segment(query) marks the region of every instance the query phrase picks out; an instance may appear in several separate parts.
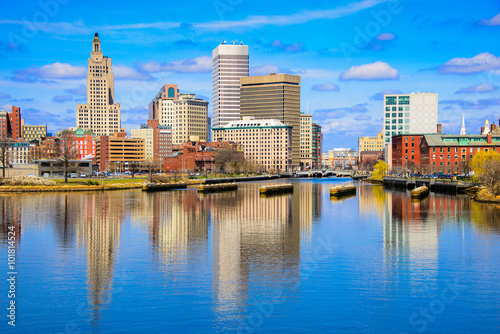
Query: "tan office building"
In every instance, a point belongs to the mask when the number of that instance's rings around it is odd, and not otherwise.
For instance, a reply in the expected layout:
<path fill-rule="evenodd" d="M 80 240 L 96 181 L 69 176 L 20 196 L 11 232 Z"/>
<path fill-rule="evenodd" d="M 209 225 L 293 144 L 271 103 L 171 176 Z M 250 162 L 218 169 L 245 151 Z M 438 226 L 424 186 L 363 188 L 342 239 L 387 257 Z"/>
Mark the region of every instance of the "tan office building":
<path fill-rule="evenodd" d="M 311 169 L 313 165 L 313 159 L 312 140 L 313 134 L 312 119 L 312 115 L 302 114 L 300 116 L 300 164 L 301 170 Z"/>
<path fill-rule="evenodd" d="M 168 84 L 163 86 L 160 91 L 149 105 L 149 118 L 158 120 L 160 125 L 171 128 L 172 138 L 173 145 L 182 145 L 184 142 L 192 140 L 197 141 L 208 141 L 208 101 L 196 97 L 196 94 L 180 94 L 177 85 Z"/>
<path fill-rule="evenodd" d="M 383 151 L 384 147 L 384 144 L 383 133 L 378 133 L 376 137 L 359 137 L 358 140 L 358 152 L 369 151 Z"/>
<path fill-rule="evenodd" d="M 90 129 L 98 136 L 110 135 L 116 132 L 126 131 L 121 128 L 121 115 L 120 104 L 114 102 L 114 78 L 111 66 L 111 58 L 104 56 L 101 50 L 101 45 L 97 32 L 92 43 L 93 48 L 88 63 L 87 86 L 87 104 L 77 104 L 77 122 L 76 126 L 85 130 Z"/>
<path fill-rule="evenodd" d="M 292 136 L 292 127 L 284 124 L 278 120 L 274 119 L 255 119 L 252 117 L 246 117 L 242 120 L 229 122 L 226 126 L 212 129 L 214 141 L 222 141 L 235 142 L 241 145 L 247 160 L 255 164 L 263 166 L 267 171 L 291 171 L 292 161 L 292 153 L 290 143 Z"/>
<path fill-rule="evenodd" d="M 154 137 L 155 133 L 153 128 L 142 127 L 139 129 L 134 129 L 130 130 L 130 137 L 133 138 L 140 139 L 144 139 L 145 147 L 145 159 L 148 159 L 153 160 L 154 158 Z"/>
<path fill-rule="evenodd" d="M 300 76 L 289 75 L 285 74 L 271 74 L 265 76 L 243 77 L 239 79 L 241 84 L 240 91 L 241 117 L 254 117 L 257 119 L 276 119 L 285 124 L 293 126 L 292 133 L 292 164 L 293 168 L 298 168 L 300 163 Z"/>
<path fill-rule="evenodd" d="M 208 102 L 195 97 L 195 94 L 181 94 L 179 99 L 173 100 L 175 111 L 175 123 L 172 128 L 173 132 L 173 145 L 180 145 L 187 141 L 200 141 L 204 142 L 208 141 Z"/>
<path fill-rule="evenodd" d="M 47 128 L 46 126 L 38 125 L 23 125 L 22 134 L 23 137 L 25 141 L 29 142 L 33 140 L 37 140 L 39 141 L 43 138 L 47 137 Z"/>

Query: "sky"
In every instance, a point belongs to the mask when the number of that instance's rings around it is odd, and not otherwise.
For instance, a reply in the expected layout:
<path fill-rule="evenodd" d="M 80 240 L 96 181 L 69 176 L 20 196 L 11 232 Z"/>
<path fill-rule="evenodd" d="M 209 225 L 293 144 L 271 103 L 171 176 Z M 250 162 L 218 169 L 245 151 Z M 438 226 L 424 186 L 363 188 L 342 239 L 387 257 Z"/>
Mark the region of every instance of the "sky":
<path fill-rule="evenodd" d="M 223 41 L 239 41 L 249 46 L 250 60 L 250 75 L 264 75 L 274 72 L 301 75 L 301 112 L 313 114 L 313 121 L 321 125 L 323 133 L 323 152 L 338 147 L 357 148 L 358 136 L 374 136 L 383 129 L 383 93 L 433 92 L 439 94 L 439 119 L 445 133 L 458 134 L 464 113 L 468 133 L 477 134 L 485 120 L 497 123 L 500 116 L 500 0 L 465 1 L 461 0 L 383 0 L 333 1 L 319 0 L 309 3 L 304 1 L 220 0 L 179 2 L 129 1 L 22 0 L 22 5 L 15 1 L 3 2 L 0 17 L 0 109 L 10 110 L 11 105 L 20 107 L 25 123 L 31 125 L 46 124 L 50 133 L 76 126 L 75 110 L 78 103 L 86 103 L 86 72 L 94 33 L 98 31 L 104 55 L 110 57 L 115 78 L 115 102 L 121 103 L 122 124 L 129 132 L 147 121 L 147 106 L 164 84 L 177 84 L 182 93 L 192 92 L 212 103 L 211 52 Z"/>

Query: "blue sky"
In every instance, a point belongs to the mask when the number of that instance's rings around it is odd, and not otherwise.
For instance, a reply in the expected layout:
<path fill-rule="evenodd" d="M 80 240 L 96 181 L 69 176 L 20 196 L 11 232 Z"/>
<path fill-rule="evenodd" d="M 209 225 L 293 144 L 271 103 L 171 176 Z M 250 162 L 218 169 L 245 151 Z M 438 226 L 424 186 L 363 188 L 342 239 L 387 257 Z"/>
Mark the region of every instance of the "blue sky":
<path fill-rule="evenodd" d="M 301 76 L 301 110 L 313 114 L 313 119 L 323 126 L 324 140 L 323 151 L 337 147 L 357 147 L 357 137 L 377 134 L 382 128 L 383 108 L 381 96 L 384 92 L 434 92 L 439 94 L 439 121 L 446 133 L 458 133 L 465 112 L 467 131 L 476 134 L 486 118 L 497 123 L 500 115 L 500 2 L 496 0 L 467 1 L 435 0 L 392 1 L 380 0 L 336 1 L 314 1 L 314 6 L 301 1 L 223 0 L 182 2 L 92 1 L 51 0 L 27 1 L 3 3 L 0 23 L 0 106 L 9 110 L 11 105 L 20 106 L 27 124 L 46 124 L 51 131 L 75 126 L 75 110 L 77 103 L 85 103 L 86 67 L 94 31 L 99 33 L 104 54 L 112 58 L 115 81 L 115 101 L 122 103 L 122 125 L 129 131 L 146 121 L 148 104 L 164 83 L 178 84 L 181 91 L 195 93 L 211 102 L 211 51 L 222 41 L 242 41 L 249 46 L 251 75 L 284 72 Z"/>

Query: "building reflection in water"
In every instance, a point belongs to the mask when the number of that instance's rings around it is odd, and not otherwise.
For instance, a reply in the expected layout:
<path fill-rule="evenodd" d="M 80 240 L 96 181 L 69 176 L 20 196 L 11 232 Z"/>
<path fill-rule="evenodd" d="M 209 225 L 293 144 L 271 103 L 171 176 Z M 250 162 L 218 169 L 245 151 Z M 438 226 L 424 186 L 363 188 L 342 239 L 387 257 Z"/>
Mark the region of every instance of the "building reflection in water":
<path fill-rule="evenodd" d="M 111 295 L 114 261 L 120 246 L 120 234 L 121 222 L 124 220 L 128 210 L 125 203 L 126 192 L 103 192 L 101 193 L 94 193 L 88 196 L 82 195 L 77 197 L 79 202 L 78 204 L 82 209 L 79 216 L 77 232 L 77 237 L 80 247 L 85 248 L 87 259 L 87 287 L 91 321 L 92 326 L 98 326 L 102 310 L 107 307 L 111 301 Z"/>
<path fill-rule="evenodd" d="M 291 287 L 300 278 L 300 244 L 302 239 L 310 240 L 312 221 L 320 219 L 322 186 L 308 183 L 296 183 L 294 195 L 279 195 L 261 198 L 259 192 L 259 184 L 241 184 L 238 191 L 205 195 L 192 190 L 149 194 L 145 195 L 143 213 L 150 225 L 150 239 L 160 267 L 171 279 L 176 280 L 175 275 L 183 270 L 180 266 L 188 265 L 192 268 L 197 265 L 197 261 L 205 261 L 211 250 L 212 259 L 212 285 L 214 308 L 220 326 L 224 326 L 225 322 L 233 320 L 249 305 L 249 289 L 261 289 L 266 284 L 286 284 Z M 283 271 L 287 273 L 284 278 Z"/>
<path fill-rule="evenodd" d="M 9 227 L 14 227 L 16 246 L 20 246 L 19 245 L 21 241 L 22 231 L 21 217 L 22 218 L 21 212 L 30 210 L 22 210 L 23 205 L 24 206 L 29 204 L 20 200 L 18 195 L 8 195 L 0 195 L 0 244 L 7 244 L 10 230 L 9 231 Z"/>
<path fill-rule="evenodd" d="M 261 197 L 256 185 L 249 185 L 241 188 L 238 192 L 212 195 L 215 199 L 212 208 L 212 236 L 214 309 L 218 317 L 218 321 L 221 326 L 234 318 L 235 314 L 241 314 L 241 309 L 247 307 L 249 302 L 249 291 L 264 289 L 277 290 L 292 285 L 300 280 L 300 248 L 301 238 L 310 239 L 312 221 L 321 210 L 321 190 L 310 184 L 295 183 L 293 195 L 280 195 Z"/>
<path fill-rule="evenodd" d="M 385 262 L 387 266 L 409 271 L 408 279 L 414 280 L 416 285 L 422 287 L 421 281 L 427 284 L 426 290 L 431 285 L 437 284 L 439 253 L 439 241 L 442 225 L 446 223 L 463 224 L 467 221 L 470 210 L 470 199 L 463 197 L 436 195 L 432 195 L 422 201 L 412 201 L 410 194 L 406 192 L 387 191 L 383 213 L 383 226 L 385 257 Z"/>
<path fill-rule="evenodd" d="M 210 198 L 199 196 L 196 191 L 188 191 L 163 192 L 145 195 L 144 201 L 148 203 L 147 220 L 150 225 L 150 237 L 157 260 L 162 264 L 160 268 L 175 279 L 175 275 L 181 271 L 179 266 L 186 265 L 196 265 L 194 262 L 207 252 L 209 218 L 210 220 Z"/>

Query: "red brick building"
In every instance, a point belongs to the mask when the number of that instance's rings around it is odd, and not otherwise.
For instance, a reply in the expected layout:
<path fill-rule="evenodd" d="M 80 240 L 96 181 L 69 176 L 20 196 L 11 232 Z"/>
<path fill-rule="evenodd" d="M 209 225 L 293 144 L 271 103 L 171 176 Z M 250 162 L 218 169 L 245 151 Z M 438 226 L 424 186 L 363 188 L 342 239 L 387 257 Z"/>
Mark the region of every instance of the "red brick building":
<path fill-rule="evenodd" d="M 182 146 L 182 150 L 178 150 L 168 157 L 164 158 L 163 169 L 165 173 L 180 171 L 193 172 L 214 171 L 216 168 L 216 162 L 215 158 L 217 150 L 222 149 L 226 149 L 238 151 L 242 151 L 240 145 L 232 142 L 222 142 L 218 141 L 216 142 L 185 142 Z"/>
<path fill-rule="evenodd" d="M 493 135 L 490 133 L 486 135 L 424 135 L 420 147 L 420 151 L 421 169 L 426 173 L 463 173 L 472 159 L 476 152 L 493 150 L 500 153 L 500 135 Z"/>
<path fill-rule="evenodd" d="M 24 124 L 24 120 L 22 120 L 21 116 L 21 112 L 19 107 L 12 106 L 12 110 L 10 113 L 6 111 L 0 111 L 0 137 L 5 138 L 10 138 L 15 140 L 22 139 L 22 128 Z"/>
<path fill-rule="evenodd" d="M 76 128 L 71 130 L 66 131 L 67 135 L 71 137 L 73 142 L 74 148 L 78 153 L 78 160 L 86 159 L 87 160 L 92 159 L 95 165 L 96 148 L 97 138 L 95 134 L 89 129 Z"/>
<path fill-rule="evenodd" d="M 383 159 L 384 153 L 383 151 L 363 151 L 359 152 L 359 158 L 358 156 L 359 161 L 358 165 L 362 167 L 364 169 L 366 168 L 371 169 L 379 160 Z"/>
<path fill-rule="evenodd" d="M 401 168 L 407 170 L 411 170 L 415 171 L 421 164 L 421 158 L 420 145 L 423 139 L 424 135 L 420 134 L 400 134 L 392 137 L 392 166 L 397 168 Z"/>

